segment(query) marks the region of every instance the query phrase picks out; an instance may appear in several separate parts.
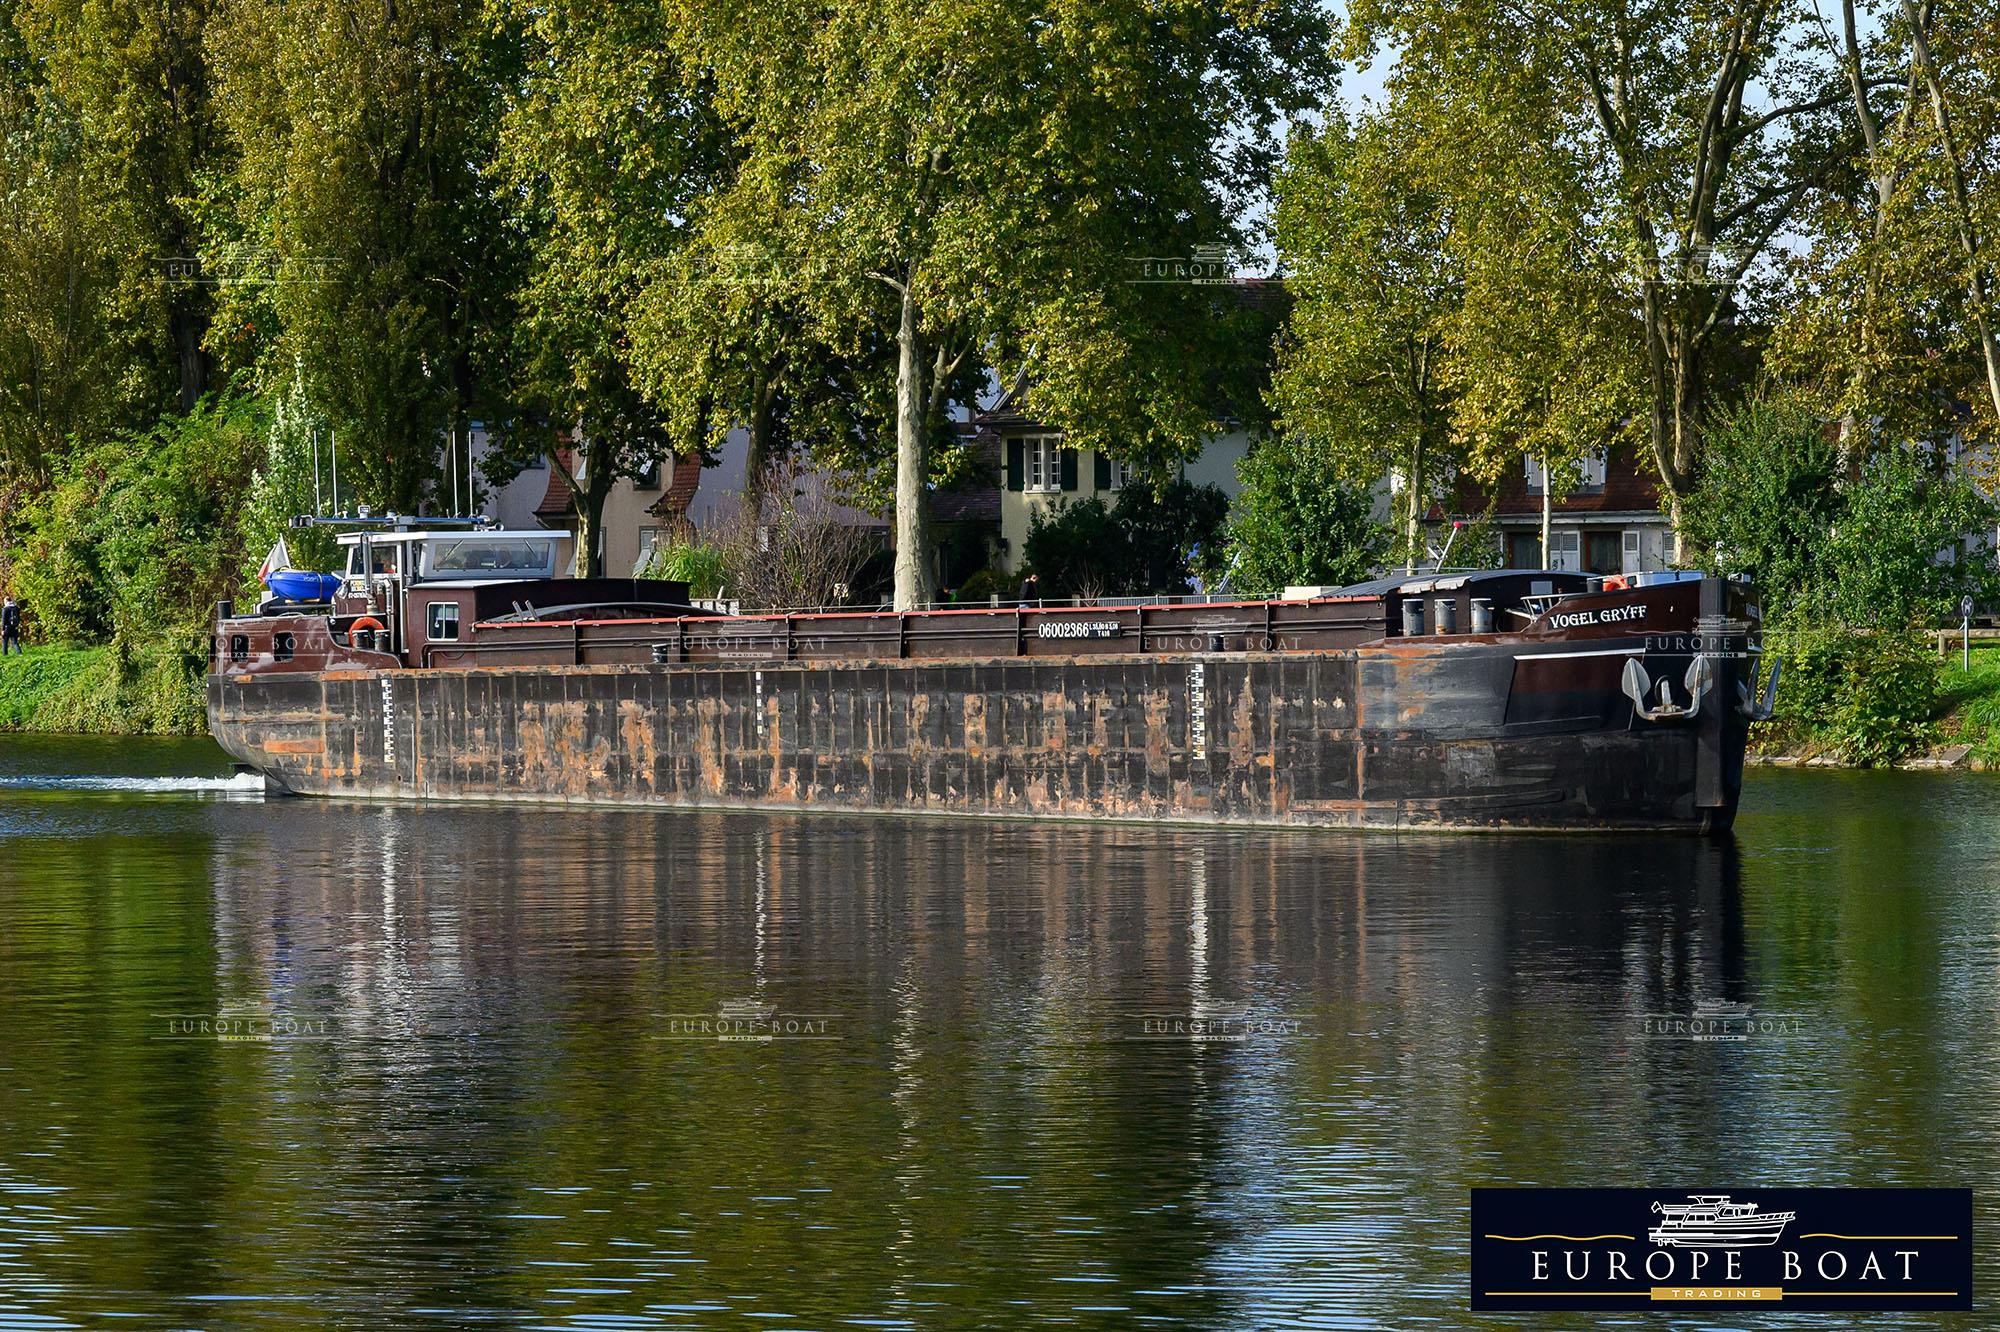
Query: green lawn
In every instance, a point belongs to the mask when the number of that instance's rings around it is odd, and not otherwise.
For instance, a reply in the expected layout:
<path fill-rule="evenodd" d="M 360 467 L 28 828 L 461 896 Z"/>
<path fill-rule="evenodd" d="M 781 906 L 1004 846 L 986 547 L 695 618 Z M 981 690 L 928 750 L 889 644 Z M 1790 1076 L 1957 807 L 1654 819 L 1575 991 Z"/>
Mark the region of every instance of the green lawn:
<path fill-rule="evenodd" d="M 1986 765 L 2000 766 L 2000 644 L 1984 646 L 1975 643 L 1970 656 L 1970 671 L 1963 669 L 1957 645 L 1953 645 L 1945 660 L 1942 678 L 1944 715 L 1938 727 L 1938 743 L 1945 745 L 1965 744 L 1972 746 L 1972 755 Z"/>

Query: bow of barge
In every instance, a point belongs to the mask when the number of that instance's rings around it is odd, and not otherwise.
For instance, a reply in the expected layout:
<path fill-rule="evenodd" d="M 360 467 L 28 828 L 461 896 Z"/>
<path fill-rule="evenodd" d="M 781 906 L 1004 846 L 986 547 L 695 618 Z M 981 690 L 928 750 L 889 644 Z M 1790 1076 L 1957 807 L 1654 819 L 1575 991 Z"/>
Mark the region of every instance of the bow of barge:
<path fill-rule="evenodd" d="M 207 692 L 210 728 L 224 748 L 281 790 L 311 795 L 872 810 L 1377 828 L 1726 830 L 1735 816 L 1748 726 L 1768 715 L 1774 679 L 1759 680 L 1759 611 L 1748 583 L 1684 574 L 1605 580 L 1568 572 L 1509 570 L 1385 579 L 1309 600 L 727 616 L 692 605 L 678 583 L 425 576 L 429 556 L 413 538 L 394 577 L 366 564 L 327 604 L 267 603 L 249 616 L 219 606 Z"/>

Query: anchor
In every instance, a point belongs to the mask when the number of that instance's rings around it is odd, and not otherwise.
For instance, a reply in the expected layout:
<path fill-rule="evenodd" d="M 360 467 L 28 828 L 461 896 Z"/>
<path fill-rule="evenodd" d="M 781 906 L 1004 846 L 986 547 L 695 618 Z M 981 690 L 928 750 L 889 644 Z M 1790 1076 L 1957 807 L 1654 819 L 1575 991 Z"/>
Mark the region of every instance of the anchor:
<path fill-rule="evenodd" d="M 1754 668 L 1749 684 L 1739 680 L 1736 685 L 1738 696 L 1737 708 L 1739 712 L 1753 722 L 1769 721 L 1773 717 L 1775 709 L 1775 697 L 1782 668 L 1782 659 L 1773 658 L 1760 699 L 1754 694 L 1755 684 Z"/>
<path fill-rule="evenodd" d="M 1652 680 L 1637 658 L 1629 658 L 1624 669 L 1622 684 L 1623 692 L 1632 700 L 1638 717 L 1649 722 L 1672 720 L 1697 715 L 1713 683 L 1712 671 L 1705 655 L 1696 655 L 1684 676 L 1683 685 L 1691 698 L 1685 707 L 1673 702 L 1669 680 L 1663 678 L 1659 682 L 1657 704 L 1649 706 L 1645 698 L 1652 689 Z"/>

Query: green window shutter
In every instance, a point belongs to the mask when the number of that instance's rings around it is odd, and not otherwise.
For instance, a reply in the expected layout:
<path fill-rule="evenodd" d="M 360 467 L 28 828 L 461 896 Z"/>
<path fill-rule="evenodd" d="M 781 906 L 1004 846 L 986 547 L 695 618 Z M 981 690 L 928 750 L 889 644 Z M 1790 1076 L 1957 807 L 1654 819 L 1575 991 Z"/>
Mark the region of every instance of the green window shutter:
<path fill-rule="evenodd" d="M 1111 486 L 1112 471 L 1111 460 L 1102 449 L 1094 451 L 1094 486 L 1097 491 L 1108 491 Z"/>
<path fill-rule="evenodd" d="M 1007 490 L 1014 492 L 1024 491 L 1024 441 L 1018 438 L 1008 439 L 1006 448 Z"/>
<path fill-rule="evenodd" d="M 1060 486 L 1063 491 L 1072 492 L 1078 490 L 1078 456 L 1076 450 L 1064 448 L 1060 452 L 1061 463 Z"/>

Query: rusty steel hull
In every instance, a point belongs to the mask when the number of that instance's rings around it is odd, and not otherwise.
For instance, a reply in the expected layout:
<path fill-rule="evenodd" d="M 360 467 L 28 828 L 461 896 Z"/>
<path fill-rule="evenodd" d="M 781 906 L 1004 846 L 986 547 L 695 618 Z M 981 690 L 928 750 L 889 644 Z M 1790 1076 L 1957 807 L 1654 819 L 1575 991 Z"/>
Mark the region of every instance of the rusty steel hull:
<path fill-rule="evenodd" d="M 223 747 L 284 791 L 312 795 L 918 812 L 1406 829 L 1623 829 L 1718 831 L 1735 813 L 1747 726 L 1731 707 L 1732 673 L 1698 717 L 1670 726 L 1636 721 L 1616 675 L 1639 647 L 1538 653 L 1510 644 L 1390 642 L 1356 650 L 867 663 L 807 662 L 394 669 L 210 676 L 210 728 Z"/>

